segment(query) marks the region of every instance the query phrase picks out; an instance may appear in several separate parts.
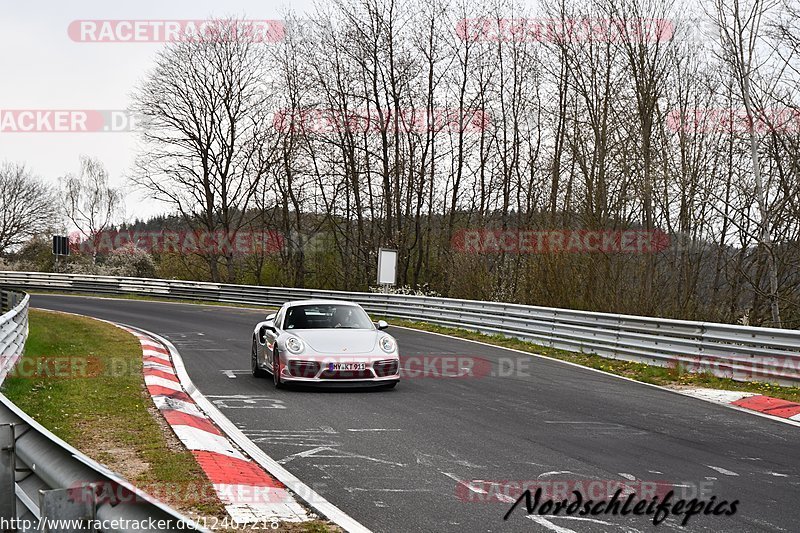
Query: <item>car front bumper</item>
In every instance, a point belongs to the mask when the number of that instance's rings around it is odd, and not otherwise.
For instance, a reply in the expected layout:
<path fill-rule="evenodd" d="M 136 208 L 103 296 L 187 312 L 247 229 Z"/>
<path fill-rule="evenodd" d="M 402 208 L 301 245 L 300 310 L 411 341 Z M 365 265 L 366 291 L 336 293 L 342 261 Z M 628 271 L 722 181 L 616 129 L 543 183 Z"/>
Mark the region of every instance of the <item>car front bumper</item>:
<path fill-rule="evenodd" d="M 358 365 L 363 365 L 364 369 L 353 369 L 347 370 L 335 369 L 334 365 L 342 362 L 341 358 L 323 357 L 305 357 L 301 356 L 289 357 L 282 365 L 281 380 L 287 382 L 313 384 L 326 384 L 385 385 L 399 380 L 399 357 L 376 356 L 366 357 L 348 357 L 347 363 Z"/>

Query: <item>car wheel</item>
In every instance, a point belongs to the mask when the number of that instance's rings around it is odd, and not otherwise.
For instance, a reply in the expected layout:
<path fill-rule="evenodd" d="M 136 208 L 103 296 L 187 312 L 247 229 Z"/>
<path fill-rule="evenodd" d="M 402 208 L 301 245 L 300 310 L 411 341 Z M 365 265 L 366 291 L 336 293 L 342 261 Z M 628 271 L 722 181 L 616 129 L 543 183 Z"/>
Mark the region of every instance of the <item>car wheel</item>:
<path fill-rule="evenodd" d="M 253 339 L 251 353 L 251 367 L 252 375 L 257 378 L 262 378 L 267 377 L 267 372 L 258 365 L 257 358 L 258 347 L 255 339 Z"/>
<path fill-rule="evenodd" d="M 273 378 L 273 382 L 276 388 L 280 389 L 284 387 L 284 384 L 281 379 L 280 374 L 281 374 L 280 357 L 277 349 L 273 350 L 272 374 Z"/>

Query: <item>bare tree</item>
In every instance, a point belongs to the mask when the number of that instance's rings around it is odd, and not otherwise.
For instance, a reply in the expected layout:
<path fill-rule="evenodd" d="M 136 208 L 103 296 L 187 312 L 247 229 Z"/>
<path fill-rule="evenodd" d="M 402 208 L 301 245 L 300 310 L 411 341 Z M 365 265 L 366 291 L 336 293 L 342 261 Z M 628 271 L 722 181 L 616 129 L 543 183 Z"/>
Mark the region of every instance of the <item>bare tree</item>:
<path fill-rule="evenodd" d="M 181 214 L 185 223 L 194 230 L 206 232 L 214 244 L 201 253 L 209 268 L 213 281 L 221 281 L 220 265 L 226 268 L 229 282 L 236 279 L 235 251 L 224 243 L 252 221 L 253 216 L 248 210 L 252 205 L 259 181 L 264 178 L 271 163 L 268 112 L 268 61 L 265 44 L 239 29 L 244 22 L 234 19 L 218 21 L 215 32 L 203 39 L 190 40 L 169 45 L 157 57 L 156 66 L 135 94 L 133 108 L 143 119 L 143 152 L 138 159 L 134 181 L 156 199 L 162 201 Z"/>
<path fill-rule="evenodd" d="M 762 19 L 771 6 L 769 0 L 753 0 L 749 2 L 720 0 L 714 0 L 714 12 L 722 43 L 722 59 L 728 64 L 737 83 L 744 105 L 747 118 L 752 169 L 759 215 L 758 241 L 764 252 L 767 265 L 767 274 L 769 282 L 769 297 L 773 326 L 781 327 L 780 307 L 778 291 L 778 275 L 771 233 L 771 213 L 769 209 L 768 193 L 763 181 L 757 132 L 754 126 L 763 112 L 756 109 L 751 81 L 757 66 L 757 50 L 762 34 Z"/>
<path fill-rule="evenodd" d="M 44 184 L 22 165 L 4 161 L 0 166 L 0 255 L 22 244 L 33 237 L 49 231 L 56 225 L 58 217 L 55 198 L 52 189 Z"/>
<path fill-rule="evenodd" d="M 112 228 L 121 212 L 123 205 L 123 198 L 120 190 L 109 185 L 109 175 L 103 163 L 95 158 L 81 155 L 80 162 L 80 170 L 77 175 L 69 174 L 61 179 L 61 187 L 64 200 L 64 211 L 67 218 L 79 231 L 82 239 L 90 241 L 92 245 L 92 260 L 96 260 L 99 242 L 103 232 Z"/>

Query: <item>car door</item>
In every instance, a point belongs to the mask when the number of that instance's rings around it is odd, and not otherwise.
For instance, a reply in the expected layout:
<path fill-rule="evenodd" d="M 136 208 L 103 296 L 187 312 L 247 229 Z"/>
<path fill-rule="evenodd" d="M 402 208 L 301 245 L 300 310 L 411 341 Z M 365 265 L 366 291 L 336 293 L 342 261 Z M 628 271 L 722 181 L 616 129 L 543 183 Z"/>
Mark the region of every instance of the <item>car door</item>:
<path fill-rule="evenodd" d="M 277 339 L 280 333 L 280 325 L 283 319 L 284 313 L 283 307 L 275 317 L 271 324 L 268 323 L 264 329 L 263 360 L 270 369 L 272 369 L 273 355 Z"/>
<path fill-rule="evenodd" d="M 274 345 L 278 335 L 276 325 L 282 318 L 283 314 L 282 310 L 276 315 L 270 315 L 266 318 L 273 316 L 273 320 L 268 320 L 262 323 L 258 330 L 257 338 L 258 344 L 257 361 L 260 366 L 266 366 L 271 369 L 272 363 L 272 356 Z"/>

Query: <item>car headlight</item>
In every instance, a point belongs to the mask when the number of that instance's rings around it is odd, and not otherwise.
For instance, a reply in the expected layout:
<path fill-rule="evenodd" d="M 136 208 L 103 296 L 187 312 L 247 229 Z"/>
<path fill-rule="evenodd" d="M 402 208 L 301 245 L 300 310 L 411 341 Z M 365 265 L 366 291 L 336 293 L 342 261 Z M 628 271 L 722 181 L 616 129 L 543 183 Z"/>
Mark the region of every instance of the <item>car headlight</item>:
<path fill-rule="evenodd" d="M 383 336 L 379 342 L 380 346 L 385 352 L 389 353 L 393 353 L 396 349 L 396 345 L 393 339 L 387 336 Z"/>
<path fill-rule="evenodd" d="M 289 337 L 285 342 L 286 348 L 291 352 L 295 354 L 299 354 L 303 352 L 304 348 L 304 343 L 299 338 L 295 337 Z"/>

